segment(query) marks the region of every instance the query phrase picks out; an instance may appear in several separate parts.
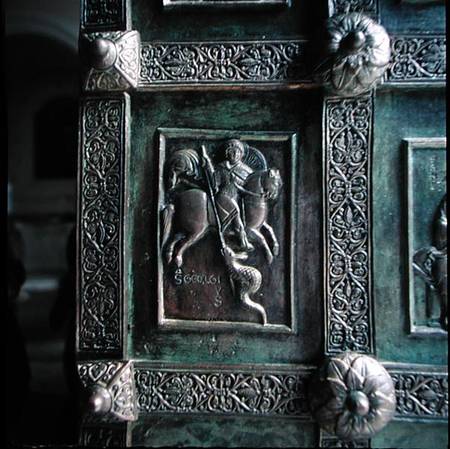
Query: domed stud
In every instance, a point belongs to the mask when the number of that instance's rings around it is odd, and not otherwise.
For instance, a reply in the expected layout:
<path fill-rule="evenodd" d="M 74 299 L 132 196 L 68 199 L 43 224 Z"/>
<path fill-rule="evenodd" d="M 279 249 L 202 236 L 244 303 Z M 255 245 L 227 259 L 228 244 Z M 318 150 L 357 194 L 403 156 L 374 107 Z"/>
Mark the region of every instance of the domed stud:
<path fill-rule="evenodd" d="M 389 65 L 391 52 L 389 35 L 383 27 L 371 18 L 361 13 L 350 13 L 333 16 L 327 20 L 327 28 L 328 41 L 323 43 L 326 56 L 313 72 L 318 81 L 322 82 L 327 90 L 334 95 L 343 96 L 354 96 L 369 92 L 382 78 Z"/>
<path fill-rule="evenodd" d="M 364 32 L 355 30 L 349 33 L 343 40 L 343 46 L 347 51 L 352 52 L 357 52 L 361 50 L 365 44 L 367 40 L 366 36 Z"/>
<path fill-rule="evenodd" d="M 116 46 L 114 42 L 108 39 L 102 38 L 95 38 L 90 44 L 89 52 L 90 62 L 93 68 L 100 70 L 105 70 L 113 66 L 117 58 L 117 51 Z"/>
<path fill-rule="evenodd" d="M 112 406 L 112 399 L 111 395 L 107 389 L 103 387 L 97 385 L 90 388 L 88 397 L 87 406 L 89 412 L 96 414 L 106 414 L 111 410 Z"/>
<path fill-rule="evenodd" d="M 396 405 L 395 388 L 391 377 L 387 371 L 378 361 L 371 357 L 351 352 L 347 352 L 335 356 L 327 360 L 312 380 L 309 390 L 310 394 L 309 401 L 312 414 L 322 429 L 328 433 L 333 434 L 343 441 L 356 440 L 370 438 L 384 427 L 394 416 Z"/>

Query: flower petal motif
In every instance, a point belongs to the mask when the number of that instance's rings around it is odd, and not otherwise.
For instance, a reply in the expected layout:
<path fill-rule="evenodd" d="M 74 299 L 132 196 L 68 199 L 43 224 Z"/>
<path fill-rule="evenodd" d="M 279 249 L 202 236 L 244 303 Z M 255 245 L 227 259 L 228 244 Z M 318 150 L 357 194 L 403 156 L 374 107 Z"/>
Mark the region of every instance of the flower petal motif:
<path fill-rule="evenodd" d="M 342 440 L 369 438 L 384 427 L 391 419 L 395 413 L 396 403 L 394 384 L 389 374 L 383 366 L 374 359 L 368 356 L 350 352 L 346 352 L 331 358 L 325 367 L 325 374 L 318 378 L 310 393 L 310 404 L 313 415 L 323 429 L 330 433 L 334 433 Z"/>
<path fill-rule="evenodd" d="M 383 27 L 368 17 L 360 13 L 352 13 L 335 16 L 329 19 L 327 26 L 329 37 L 327 48 L 329 56 L 325 64 L 321 65 L 317 70 L 324 83 L 328 83 L 333 93 L 340 95 L 356 95 L 370 90 L 383 75 L 389 64 L 391 53 L 389 36 Z"/>

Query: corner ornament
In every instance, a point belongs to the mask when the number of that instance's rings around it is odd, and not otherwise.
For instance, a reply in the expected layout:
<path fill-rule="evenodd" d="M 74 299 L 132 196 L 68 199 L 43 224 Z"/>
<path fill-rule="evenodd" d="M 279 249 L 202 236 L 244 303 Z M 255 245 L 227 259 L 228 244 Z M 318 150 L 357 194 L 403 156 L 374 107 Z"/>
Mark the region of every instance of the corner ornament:
<path fill-rule="evenodd" d="M 137 419 L 137 411 L 135 403 L 135 394 L 134 371 L 132 362 L 115 362 L 102 361 L 98 362 L 89 362 L 78 364 L 78 370 L 80 379 L 85 389 L 86 407 L 89 415 L 98 417 L 103 421 L 133 421 Z"/>
<path fill-rule="evenodd" d="M 328 40 L 326 46 L 326 60 L 315 69 L 315 75 L 328 89 L 331 94 L 339 96 L 355 96 L 368 91 L 380 80 L 388 67 L 390 60 L 391 52 L 389 36 L 384 28 L 372 19 L 360 13 L 348 13 L 331 17 L 327 23 Z"/>
<path fill-rule="evenodd" d="M 85 78 L 83 86 L 85 91 L 125 91 L 137 87 L 139 79 L 140 65 L 140 34 L 136 31 L 128 31 L 124 32 L 106 32 L 90 33 L 82 35 L 80 41 L 80 52 L 81 56 L 84 61 L 85 71 Z"/>
<path fill-rule="evenodd" d="M 329 359 L 319 371 L 317 377 L 313 378 L 310 390 L 310 406 L 313 416 L 324 431 L 337 437 L 343 441 L 358 440 L 370 438 L 384 427 L 393 417 L 396 409 L 395 388 L 391 377 L 384 367 L 372 357 L 351 352 L 346 352 Z"/>

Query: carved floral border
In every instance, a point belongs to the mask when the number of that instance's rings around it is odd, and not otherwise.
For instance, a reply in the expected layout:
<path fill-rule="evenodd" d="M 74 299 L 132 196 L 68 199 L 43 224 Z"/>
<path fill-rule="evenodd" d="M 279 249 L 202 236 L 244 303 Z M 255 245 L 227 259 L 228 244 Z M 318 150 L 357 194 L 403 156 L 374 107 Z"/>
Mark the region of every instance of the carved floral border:
<path fill-rule="evenodd" d="M 366 14 L 373 15 L 377 15 L 379 10 L 378 0 L 328 0 L 328 8 L 330 16 L 337 14 L 343 14 L 347 12 L 360 12 Z"/>
<path fill-rule="evenodd" d="M 143 368 L 138 368 L 135 372 L 135 380 L 137 391 L 137 407 L 140 413 L 170 413 L 248 415 L 271 416 L 293 416 L 307 419 L 311 419 L 308 409 L 307 398 L 307 380 L 311 372 L 304 370 L 298 370 L 290 372 L 270 372 L 217 370 L 213 371 L 203 370 L 180 371 L 174 370 L 155 370 Z"/>
<path fill-rule="evenodd" d="M 94 31 L 101 30 L 106 30 L 110 31 L 117 30 L 127 30 L 129 19 L 128 20 L 129 10 L 128 0 L 81 0 L 81 28 L 84 30 Z"/>
<path fill-rule="evenodd" d="M 305 57 L 305 41 L 297 40 L 290 41 L 241 41 L 219 42 L 143 42 L 141 48 L 141 67 L 139 87 L 143 88 L 152 86 L 194 84 L 198 86 L 204 84 L 236 84 L 299 83 L 313 83 L 307 72 Z"/>
<path fill-rule="evenodd" d="M 371 94 L 352 98 L 324 98 L 324 130 L 325 234 L 325 353 L 330 354 L 349 350 L 364 353 L 374 353 L 371 285 L 371 252 L 370 204 L 371 160 L 373 109 L 373 98 Z"/>
<path fill-rule="evenodd" d="M 433 367 L 419 366 L 413 368 L 408 366 L 400 368 L 394 364 L 387 368 L 393 380 L 396 392 L 396 417 L 403 420 L 424 421 L 435 420 L 444 421 L 448 421 L 448 373 Z"/>
<path fill-rule="evenodd" d="M 391 85 L 412 84 L 426 84 L 445 83 L 446 77 L 446 35 L 406 35 L 404 36 L 392 36 L 391 41 L 391 61 L 384 78 L 384 83 Z"/>
<path fill-rule="evenodd" d="M 125 318 L 122 283 L 123 279 L 123 223 L 124 156 L 127 137 L 127 127 L 129 111 L 129 99 L 126 93 L 117 96 L 99 97 L 87 97 L 82 100 L 80 111 L 80 148 L 79 193 L 78 243 L 79 249 L 78 276 L 77 349 L 82 352 L 100 352 L 106 354 L 121 354 L 123 345 L 123 323 Z"/>
<path fill-rule="evenodd" d="M 314 368 L 301 366 L 279 370 L 267 368 L 264 370 L 219 368 L 183 369 L 142 366 L 135 367 L 136 407 L 140 414 L 192 414 L 241 415 L 290 417 L 298 419 L 311 420 L 307 397 L 309 381 L 314 373 Z M 448 374 L 444 367 L 417 366 L 389 363 L 385 365 L 394 381 L 397 399 L 396 420 L 425 420 L 442 421 L 448 419 Z"/>

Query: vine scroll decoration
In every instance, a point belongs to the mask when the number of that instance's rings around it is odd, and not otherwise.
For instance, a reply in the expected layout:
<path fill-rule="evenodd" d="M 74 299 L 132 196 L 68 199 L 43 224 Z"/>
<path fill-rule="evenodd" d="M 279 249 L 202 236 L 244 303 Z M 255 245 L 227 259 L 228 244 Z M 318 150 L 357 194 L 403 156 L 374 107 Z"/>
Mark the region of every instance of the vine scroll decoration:
<path fill-rule="evenodd" d="M 80 244 L 78 350 L 83 351 L 100 351 L 106 353 L 120 353 L 122 348 L 122 322 L 123 318 L 121 282 L 122 268 L 122 219 L 123 157 L 125 142 L 125 125 L 127 113 L 127 96 L 111 98 L 88 98 L 83 101 L 81 112 L 82 122 L 81 126 L 80 209 L 79 220 Z"/>
<path fill-rule="evenodd" d="M 372 310 L 370 288 L 370 164 L 370 152 L 372 127 L 373 99 L 371 95 L 367 95 L 348 99 L 325 98 L 325 135 L 326 205 L 325 209 L 326 231 L 326 353 L 336 353 L 348 350 L 366 353 L 373 353 Z"/>
<path fill-rule="evenodd" d="M 448 375 L 445 373 L 429 373 L 397 371 L 392 371 L 391 376 L 395 385 L 397 401 L 397 407 L 396 412 L 398 417 L 404 419 L 422 419 L 427 420 L 431 419 L 448 420 Z"/>
<path fill-rule="evenodd" d="M 125 30 L 127 27 L 127 0 L 82 0 L 81 5 L 81 28 L 84 30 Z"/>
<path fill-rule="evenodd" d="M 439 82 L 444 83 L 446 78 L 446 37 L 442 35 L 433 36 L 425 35 L 423 36 L 396 36 L 391 39 L 391 62 L 383 80 L 387 83 L 432 83 Z"/>
<path fill-rule="evenodd" d="M 161 84 L 206 83 L 265 83 L 286 81 L 311 82 L 307 74 L 304 51 L 305 41 L 276 41 L 270 42 L 258 41 L 250 42 L 196 43 L 154 43 L 147 42 L 142 44 L 141 53 L 141 66 L 140 83 L 142 87 Z"/>
<path fill-rule="evenodd" d="M 139 411 L 145 413 L 165 412 L 180 413 L 207 413 L 222 414 L 277 415 L 302 417 L 309 419 L 308 407 L 306 397 L 306 373 L 299 372 L 282 374 L 278 373 L 212 372 L 184 372 L 154 371 L 146 369 L 136 369 L 137 405 Z"/>
<path fill-rule="evenodd" d="M 356 12 L 372 15 L 378 15 L 379 8 L 378 5 L 378 0 L 328 0 L 329 10 L 329 15 L 342 14 Z"/>

